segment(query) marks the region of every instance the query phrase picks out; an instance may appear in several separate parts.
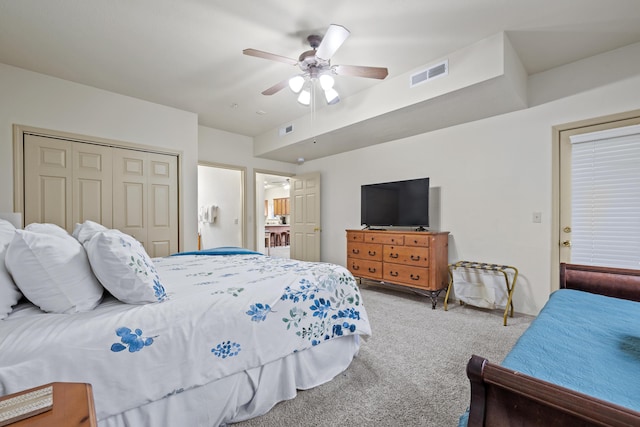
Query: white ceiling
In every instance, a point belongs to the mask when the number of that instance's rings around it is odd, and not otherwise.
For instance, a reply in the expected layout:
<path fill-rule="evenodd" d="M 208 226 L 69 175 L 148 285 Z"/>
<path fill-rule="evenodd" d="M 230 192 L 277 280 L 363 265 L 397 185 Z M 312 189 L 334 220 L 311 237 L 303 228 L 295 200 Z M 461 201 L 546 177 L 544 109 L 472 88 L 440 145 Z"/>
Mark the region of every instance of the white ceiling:
<path fill-rule="evenodd" d="M 390 79 L 501 31 L 506 32 L 528 73 L 532 74 L 616 48 L 640 41 L 640 0 L 324 0 L 319 2 L 292 0 L 0 0 L 0 62 L 79 83 L 197 113 L 201 125 L 250 136 L 256 136 L 306 114 L 308 110 L 297 103 L 288 88 L 272 96 L 260 95 L 263 90 L 295 73 L 297 68 L 285 64 L 243 55 L 242 49 L 253 48 L 293 58 L 308 48 L 306 37 L 310 34 L 322 34 L 331 23 L 342 24 L 351 31 L 351 36 L 333 57 L 332 64 L 383 66 L 389 69 Z M 335 83 L 343 98 L 378 84 L 377 80 L 340 76 Z"/>

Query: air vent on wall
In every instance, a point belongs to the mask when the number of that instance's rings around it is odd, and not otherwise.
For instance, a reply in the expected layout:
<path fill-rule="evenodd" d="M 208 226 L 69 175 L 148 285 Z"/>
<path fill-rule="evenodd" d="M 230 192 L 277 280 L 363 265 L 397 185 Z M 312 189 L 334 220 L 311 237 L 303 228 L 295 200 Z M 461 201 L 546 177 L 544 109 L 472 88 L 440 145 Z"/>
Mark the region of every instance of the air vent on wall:
<path fill-rule="evenodd" d="M 288 125 L 279 129 L 279 135 L 282 136 L 283 136 L 292 132 L 293 132 L 293 124 L 289 124 L 291 125 Z"/>
<path fill-rule="evenodd" d="M 419 72 L 415 73 L 410 76 L 410 88 L 420 84 L 433 79 L 447 75 L 448 75 L 448 60 L 444 61 Z"/>

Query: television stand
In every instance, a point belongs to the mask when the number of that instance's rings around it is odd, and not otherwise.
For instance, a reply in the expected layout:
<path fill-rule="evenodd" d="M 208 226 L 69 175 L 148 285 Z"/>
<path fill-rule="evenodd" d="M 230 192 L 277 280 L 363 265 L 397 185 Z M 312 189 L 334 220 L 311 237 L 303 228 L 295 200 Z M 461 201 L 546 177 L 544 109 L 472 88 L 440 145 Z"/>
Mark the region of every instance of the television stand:
<path fill-rule="evenodd" d="M 384 283 L 409 287 L 430 296 L 433 310 L 435 309 L 438 296 L 440 292 L 448 287 L 449 280 L 448 265 L 448 232 L 377 230 L 347 230 L 347 267 L 354 276 Z"/>

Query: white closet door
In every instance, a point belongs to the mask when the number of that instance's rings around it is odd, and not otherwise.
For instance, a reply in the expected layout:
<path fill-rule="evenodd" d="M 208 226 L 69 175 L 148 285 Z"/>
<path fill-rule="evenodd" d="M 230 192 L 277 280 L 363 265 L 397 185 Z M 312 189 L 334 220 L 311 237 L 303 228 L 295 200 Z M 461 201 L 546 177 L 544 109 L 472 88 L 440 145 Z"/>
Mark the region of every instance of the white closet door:
<path fill-rule="evenodd" d="M 147 250 L 147 209 L 148 204 L 146 171 L 148 163 L 147 153 L 119 148 L 113 148 L 113 227 L 132 236 L 143 244 Z"/>
<path fill-rule="evenodd" d="M 24 201 L 25 205 L 24 220 L 24 226 L 34 222 L 56 224 L 71 232 L 74 225 L 72 211 L 72 142 L 63 140 L 32 135 L 25 135 L 24 144 Z"/>
<path fill-rule="evenodd" d="M 178 215 L 177 156 L 149 153 L 148 158 L 149 163 L 148 184 L 148 204 L 147 251 L 151 257 L 167 256 L 178 251 L 178 226 L 177 221 Z"/>
<path fill-rule="evenodd" d="M 24 225 L 34 222 L 54 223 L 72 232 L 75 224 L 91 220 L 131 235 L 142 243 L 151 257 L 167 256 L 179 250 L 178 198 L 178 156 L 154 153 L 70 140 L 64 138 L 35 135 L 25 133 L 23 149 L 24 166 Z"/>
<path fill-rule="evenodd" d="M 132 236 L 142 243 L 151 257 L 167 256 L 178 251 L 178 199 L 177 158 L 176 156 L 113 148 L 113 221 L 114 227 Z"/>
<path fill-rule="evenodd" d="M 112 149 L 109 147 L 85 143 L 73 142 L 73 223 L 80 223 L 89 220 L 99 223 L 108 228 L 112 228 Z"/>

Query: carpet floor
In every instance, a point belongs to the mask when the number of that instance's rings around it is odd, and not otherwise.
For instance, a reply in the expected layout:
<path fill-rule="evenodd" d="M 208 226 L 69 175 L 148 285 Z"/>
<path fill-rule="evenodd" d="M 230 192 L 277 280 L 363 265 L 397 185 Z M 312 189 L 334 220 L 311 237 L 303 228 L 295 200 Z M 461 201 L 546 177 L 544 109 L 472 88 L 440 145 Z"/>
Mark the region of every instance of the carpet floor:
<path fill-rule="evenodd" d="M 472 354 L 483 356 L 494 362 L 500 362 L 534 318 L 516 313 L 514 318 L 508 318 L 508 327 L 502 324 L 503 310 L 488 310 L 449 303 L 449 311 L 444 311 L 441 296 L 436 309 L 432 310 L 429 298 L 362 282 L 361 288 L 363 299 L 372 327 L 372 336 L 362 343 L 359 354 L 347 370 L 328 383 L 310 390 L 300 391 L 295 399 L 279 403 L 268 414 L 234 425 L 239 427 L 338 426 L 407 426 L 436 427 L 457 426 L 458 419 L 468 406 L 470 390 L 465 371 L 467 362 Z"/>

